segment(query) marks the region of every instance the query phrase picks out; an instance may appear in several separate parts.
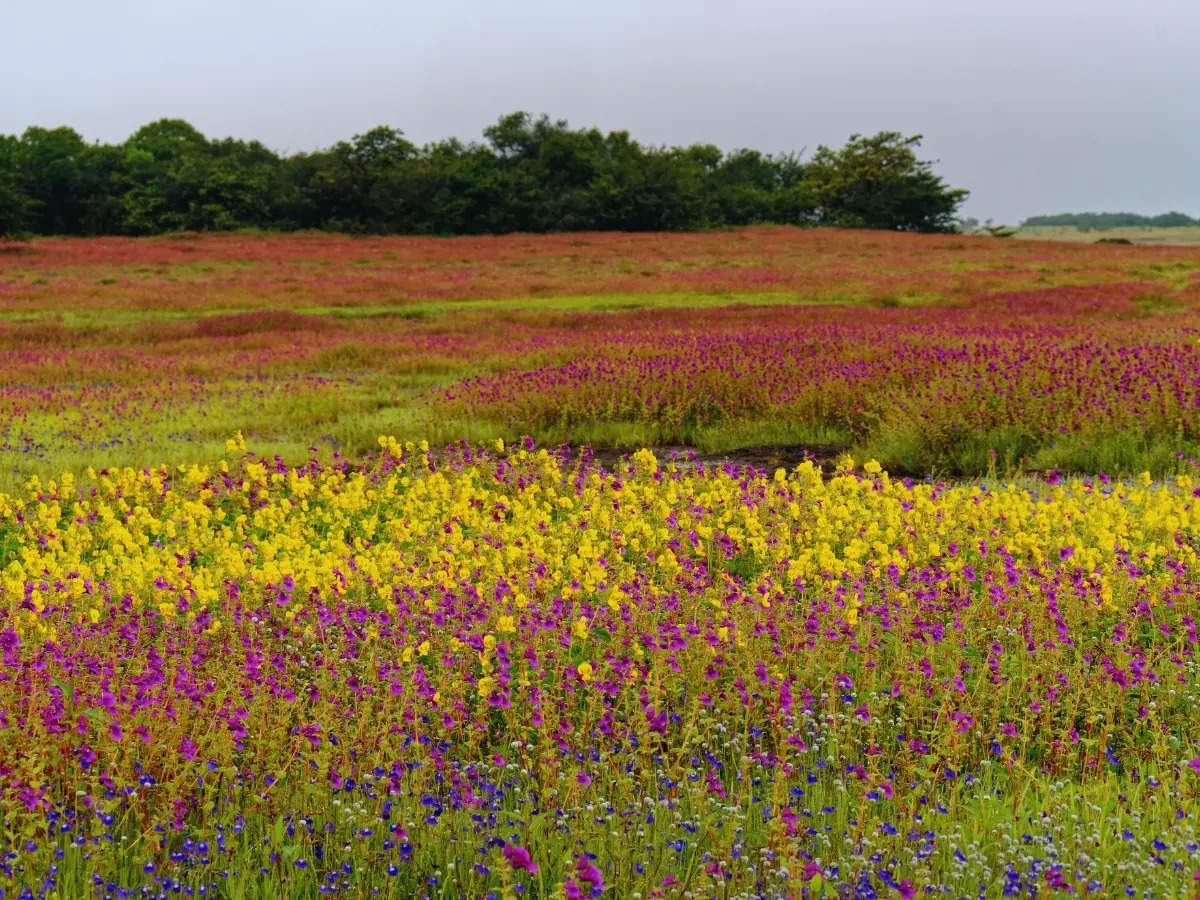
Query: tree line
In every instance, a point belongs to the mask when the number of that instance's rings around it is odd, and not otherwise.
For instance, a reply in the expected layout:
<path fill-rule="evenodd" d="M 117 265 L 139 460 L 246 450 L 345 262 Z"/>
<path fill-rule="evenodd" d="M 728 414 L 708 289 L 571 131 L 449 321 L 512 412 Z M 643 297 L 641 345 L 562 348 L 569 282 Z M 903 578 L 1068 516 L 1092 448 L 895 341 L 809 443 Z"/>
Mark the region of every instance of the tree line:
<path fill-rule="evenodd" d="M 1200 219 L 1194 219 L 1183 213 L 1173 211 L 1154 216 L 1149 216 L 1125 212 L 1101 212 L 1069 213 L 1034 216 L 1022 221 L 1022 227 L 1057 226 L 1062 227 L 1076 227 L 1081 229 L 1104 230 L 1119 228 L 1200 226 Z"/>
<path fill-rule="evenodd" d="M 484 142 L 465 142 L 452 138 L 417 147 L 393 127 L 379 126 L 321 151 L 280 155 L 256 140 L 210 139 L 182 119 L 162 119 L 141 127 L 121 144 L 88 143 L 71 127 L 30 127 L 20 135 L 0 135 L 0 234 L 144 235 L 183 230 L 203 231 L 248 228 L 284 230 L 319 229 L 355 233 L 455 234 L 595 230 L 680 230 L 765 223 L 857 227 L 927 232 L 952 231 L 967 191 L 949 187 L 916 152 L 922 137 L 886 131 L 869 137 L 854 134 L 840 150 L 821 146 L 808 158 L 743 149 L 727 153 L 708 143 L 675 148 L 642 145 L 626 132 L 570 128 L 566 122 L 516 111 L 483 130 Z"/>

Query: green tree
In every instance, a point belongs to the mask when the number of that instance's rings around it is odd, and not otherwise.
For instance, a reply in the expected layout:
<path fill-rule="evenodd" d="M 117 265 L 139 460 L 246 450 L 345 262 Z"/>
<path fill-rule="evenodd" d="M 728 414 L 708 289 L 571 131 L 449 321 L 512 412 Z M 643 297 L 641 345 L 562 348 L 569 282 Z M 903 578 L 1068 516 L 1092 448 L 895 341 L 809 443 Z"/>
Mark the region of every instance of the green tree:
<path fill-rule="evenodd" d="M 835 151 L 822 145 L 805 167 L 804 182 L 816 206 L 818 223 L 827 225 L 925 232 L 947 232 L 955 229 L 955 212 L 968 195 L 967 190 L 950 188 L 932 170 L 932 162 L 918 160 L 914 149 L 923 138 L 919 135 L 904 137 L 898 132 L 880 132 L 871 138 L 854 134 L 842 149 Z"/>
<path fill-rule="evenodd" d="M 9 238 L 26 232 L 29 227 L 31 201 L 21 188 L 19 181 L 19 168 L 18 164 L 19 142 L 17 138 L 9 135 L 0 135 L 0 239 Z"/>
<path fill-rule="evenodd" d="M 1178 212 L 1168 212 L 1153 217 L 1127 212 L 1083 212 L 1033 216 L 1027 219 L 1021 224 L 1025 227 L 1076 227 L 1082 230 L 1105 230 L 1124 227 L 1134 228 L 1151 227 L 1184 227 L 1198 225 L 1200 221 Z"/>
<path fill-rule="evenodd" d="M 81 136 L 71 128 L 63 126 L 51 129 L 30 126 L 22 135 L 17 148 L 18 183 L 21 191 L 30 200 L 29 229 L 40 234 L 59 234 L 77 231 L 85 203 L 83 180 L 84 161 L 88 148 Z"/>
<path fill-rule="evenodd" d="M 412 211 L 403 207 L 405 167 L 417 152 L 415 146 L 404 138 L 402 132 L 387 126 L 379 126 L 340 143 L 327 151 L 309 155 L 305 162 L 305 191 L 322 226 L 347 231 L 386 233 L 403 229 L 404 223 L 412 220 Z"/>
<path fill-rule="evenodd" d="M 770 222 L 932 230 L 953 228 L 953 212 L 966 192 L 948 189 L 912 151 L 919 140 L 888 132 L 869 139 L 856 136 L 839 152 L 821 146 L 811 163 L 743 148 L 727 154 L 709 143 L 676 148 L 643 146 L 623 131 L 571 128 L 566 121 L 519 111 L 503 116 L 483 130 L 484 143 L 465 144 L 453 138 L 417 148 L 396 129 L 382 125 L 320 151 L 280 157 L 256 141 L 210 140 L 181 118 L 146 123 L 120 145 L 87 144 L 71 128 L 30 128 L 19 138 L 0 138 L 0 226 L 10 232 L 151 234 L 176 229 L 203 230 L 254 226 L 285 229 L 316 228 L 375 233 L 490 233 L 530 231 L 685 229 Z"/>
<path fill-rule="evenodd" d="M 194 227 L 195 192 L 197 179 L 196 171 L 204 166 L 211 153 L 210 143 L 197 129 L 181 119 L 161 119 L 140 128 L 124 143 L 119 175 L 123 231 L 134 234 L 148 234 Z"/>

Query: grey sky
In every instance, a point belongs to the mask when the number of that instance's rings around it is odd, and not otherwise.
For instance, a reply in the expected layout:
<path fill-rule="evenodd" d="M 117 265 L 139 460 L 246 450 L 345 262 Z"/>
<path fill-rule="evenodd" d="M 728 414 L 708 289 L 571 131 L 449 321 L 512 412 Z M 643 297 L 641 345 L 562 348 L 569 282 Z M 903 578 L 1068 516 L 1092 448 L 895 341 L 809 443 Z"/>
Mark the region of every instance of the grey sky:
<path fill-rule="evenodd" d="M 521 108 L 601 129 L 626 129 L 646 144 L 712 143 L 779 151 L 841 145 L 851 133 L 890 130 L 925 134 L 923 152 L 952 185 L 972 189 L 965 213 L 1010 222 L 1039 212 L 1105 210 L 1200 212 L 1200 0 L 1146 0 L 1141 9 L 1127 0 L 741 0 L 612 0 L 586 4 L 569 0 L 207 0 L 187 4 L 165 0 L 65 0 L 36 3 L 0 0 L 0 132 L 18 133 L 29 125 L 72 125 L 89 140 L 120 141 L 140 125 L 160 117 L 183 117 L 211 137 L 258 138 L 279 151 L 313 150 L 381 123 L 399 127 L 416 143 L 449 136 L 473 139 L 500 114 Z"/>

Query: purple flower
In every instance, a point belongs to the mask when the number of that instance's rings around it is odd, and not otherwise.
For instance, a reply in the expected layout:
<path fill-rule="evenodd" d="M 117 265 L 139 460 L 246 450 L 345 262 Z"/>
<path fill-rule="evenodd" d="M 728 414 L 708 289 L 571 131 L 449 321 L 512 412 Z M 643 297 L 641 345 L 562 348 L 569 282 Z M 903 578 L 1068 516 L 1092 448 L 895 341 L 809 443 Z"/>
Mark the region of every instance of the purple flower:
<path fill-rule="evenodd" d="M 575 868 L 575 874 L 579 881 L 591 885 L 594 889 L 603 890 L 604 885 L 604 881 L 602 873 L 586 856 L 578 858 Z"/>
<path fill-rule="evenodd" d="M 538 866 L 532 862 L 531 855 L 526 848 L 513 844 L 507 844 L 502 851 L 502 855 L 513 870 L 523 870 L 537 874 Z"/>

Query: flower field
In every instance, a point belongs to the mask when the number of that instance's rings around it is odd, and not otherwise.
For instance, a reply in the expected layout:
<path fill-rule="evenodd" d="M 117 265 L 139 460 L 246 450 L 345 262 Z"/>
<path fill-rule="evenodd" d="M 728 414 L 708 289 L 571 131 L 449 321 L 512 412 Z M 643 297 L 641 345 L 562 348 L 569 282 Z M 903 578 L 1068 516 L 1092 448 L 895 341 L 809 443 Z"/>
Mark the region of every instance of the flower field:
<path fill-rule="evenodd" d="M 0 897 L 906 898 L 1191 897 L 1200 884 L 1199 624 L 1200 258 L 1185 248 L 1066 245 L 965 238 L 761 229 L 693 235 L 361 240 L 324 236 L 42 241 L 0 257 L 0 879 Z M 831 448 L 836 460 L 765 468 L 644 446 L 686 444 L 706 452 L 785 443 Z M 603 465 L 585 444 L 630 452 Z"/>
<path fill-rule="evenodd" d="M 264 452 L 304 458 L 310 446 L 352 457 L 369 452 L 380 433 L 435 443 L 532 435 L 540 443 L 620 447 L 683 445 L 714 452 L 758 445 L 824 445 L 878 460 L 892 473 L 970 475 L 1019 469 L 1171 474 L 1178 454 L 1196 455 L 1200 377 L 1200 258 L 1194 248 L 1063 244 L 879 233 L 751 229 L 686 235 L 575 235 L 455 239 L 237 235 L 148 239 L 46 239 L 0 256 L 0 486 L 18 488 L 29 475 L 81 474 L 88 466 L 215 461 L 228 434 L 241 430 Z"/>
<path fill-rule="evenodd" d="M 539 451 L 460 450 L 443 461 L 390 440 L 367 467 L 290 465 L 248 454 L 214 467 L 110 471 L 83 482 L 31 483 L 27 497 L 4 499 L 4 681 L 0 683 L 8 853 L 0 873 L 12 885 L 72 896 L 209 891 L 218 896 L 414 895 L 657 896 L 1023 895 L 1054 889 L 1167 896 L 1197 868 L 1200 762 L 1196 728 L 1196 488 L 1186 475 L 1167 485 L 1087 479 L 1027 488 L 894 482 L 874 463 L 825 478 L 811 464 L 772 475 L 638 455 L 613 472 Z"/>

